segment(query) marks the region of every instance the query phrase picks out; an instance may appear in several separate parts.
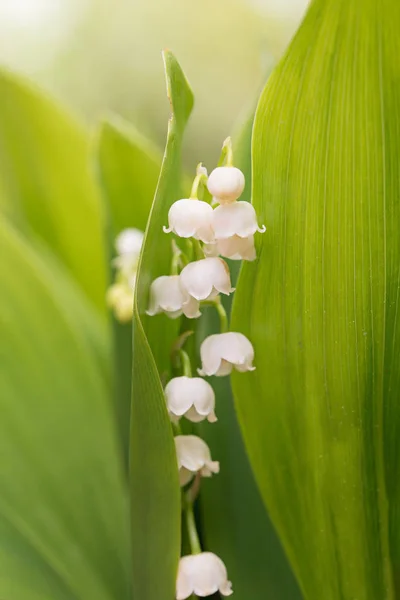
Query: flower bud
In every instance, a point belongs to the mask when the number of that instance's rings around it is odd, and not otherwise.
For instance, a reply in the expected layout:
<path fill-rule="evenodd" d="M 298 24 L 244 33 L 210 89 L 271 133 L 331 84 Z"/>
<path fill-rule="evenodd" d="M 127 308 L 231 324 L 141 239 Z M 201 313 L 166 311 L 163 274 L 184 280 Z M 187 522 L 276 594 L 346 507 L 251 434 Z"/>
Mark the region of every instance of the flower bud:
<path fill-rule="evenodd" d="M 228 266 L 225 261 L 217 257 L 209 257 L 190 263 L 183 269 L 180 275 L 181 286 L 189 295 L 199 301 L 204 300 L 210 300 L 216 297 L 220 293 L 228 295 L 235 290 L 231 286 L 230 275 Z"/>
<path fill-rule="evenodd" d="M 199 597 L 204 597 L 212 595 L 218 592 L 223 596 L 228 596 L 232 594 L 232 584 L 228 579 L 227 570 L 222 560 L 216 554 L 209 552 L 202 552 L 198 554 L 184 556 L 180 559 L 177 578 L 176 589 L 176 600 L 185 600 L 193 594 Z"/>
<path fill-rule="evenodd" d="M 215 237 L 218 240 L 229 238 L 235 235 L 244 238 L 248 237 L 257 231 L 262 233 L 266 230 L 265 226 L 260 227 L 258 226 L 256 213 L 254 207 L 248 202 L 240 201 L 227 205 L 218 206 L 213 212 L 213 226 Z"/>
<path fill-rule="evenodd" d="M 243 334 L 235 332 L 226 332 L 228 333 L 215 334 L 206 338 L 201 345 L 200 350 L 202 365 L 202 369 L 198 371 L 200 375 L 205 376 L 212 376 L 210 375 L 222 376 L 230 374 L 233 368 L 240 372 L 251 371 L 255 369 L 252 363 L 254 359 L 254 350 L 252 344 Z"/>
<path fill-rule="evenodd" d="M 169 228 L 163 227 L 165 233 L 174 232 L 178 237 L 187 238 L 193 237 L 204 242 L 211 242 L 214 238 L 211 224 L 213 216 L 213 209 L 209 204 L 203 201 L 195 199 L 182 199 L 174 202 L 169 211 L 168 218 Z"/>
<path fill-rule="evenodd" d="M 177 318 L 183 314 L 188 318 L 198 318 L 201 314 L 199 310 L 199 302 L 189 295 L 181 286 L 180 282 L 180 278 L 177 274 L 176 276 L 163 276 L 159 277 L 153 281 L 150 287 L 150 296 L 149 307 L 146 313 L 151 316 L 161 313 L 164 313 L 171 318 Z"/>
<path fill-rule="evenodd" d="M 168 411 L 173 419 L 177 417 L 178 421 L 183 415 L 189 420 L 196 423 L 202 421 L 207 418 L 208 422 L 215 422 L 217 419 L 214 411 L 215 407 L 215 395 L 213 389 L 209 383 L 199 377 L 190 377 L 182 376 L 171 379 L 165 388 L 165 393 Z"/>
<path fill-rule="evenodd" d="M 200 438 L 193 435 L 179 435 L 174 438 L 176 447 L 180 484 L 182 486 L 186 485 L 198 471 L 202 477 L 211 477 L 213 473 L 219 473 L 219 462 L 212 461 L 209 446 Z"/>
<path fill-rule="evenodd" d="M 228 204 L 238 199 L 242 193 L 245 185 L 245 177 L 241 170 L 235 167 L 229 166 L 225 166 L 221 167 L 218 167 L 212 171 L 208 178 L 207 185 L 209 191 L 216 201 L 222 204 Z"/>

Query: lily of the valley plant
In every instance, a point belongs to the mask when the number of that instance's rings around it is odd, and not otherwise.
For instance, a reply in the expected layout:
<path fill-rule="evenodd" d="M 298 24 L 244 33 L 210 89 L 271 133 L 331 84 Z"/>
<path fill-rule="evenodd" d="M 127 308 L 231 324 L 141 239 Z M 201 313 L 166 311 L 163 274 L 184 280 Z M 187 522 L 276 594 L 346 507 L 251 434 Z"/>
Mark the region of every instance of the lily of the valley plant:
<path fill-rule="evenodd" d="M 214 306 L 220 317 L 220 332 L 206 337 L 200 346 L 201 366 L 197 370 L 200 377 L 193 376 L 194 367 L 187 352 L 180 346 L 178 351 L 182 374 L 171 379 L 165 386 L 166 404 L 176 436 L 175 440 L 180 483 L 182 487 L 183 504 L 192 554 L 181 558 L 177 577 L 176 600 L 184 600 L 194 594 L 201 597 L 209 596 L 219 591 L 221 595 L 228 596 L 233 592 L 223 561 L 212 552 L 202 551 L 193 511 L 193 504 L 200 489 L 200 478 L 219 473 L 220 463 L 212 459 L 210 447 L 197 435 L 183 435 L 178 421 L 183 417 L 195 424 L 206 419 L 210 423 L 217 421 L 215 392 L 209 382 L 202 377 L 229 375 L 233 369 L 242 372 L 253 370 L 254 351 L 251 342 L 242 333 L 227 331 L 228 321 L 219 294 L 229 295 L 233 292 L 228 265 L 220 255 L 237 260 L 255 260 L 254 233 L 265 231 L 265 227 L 259 227 L 254 209 L 249 203 L 238 200 L 245 186 L 245 175 L 232 164 L 233 156 L 230 137 L 223 144 L 222 157 L 226 157 L 226 164 L 213 170 L 208 178 L 206 168 L 199 164 L 189 198 L 177 199 L 171 206 L 164 232 L 175 234 L 171 272 L 155 279 L 151 284 L 147 314 L 151 316 L 161 313 L 174 320 L 184 315 L 190 319 L 200 319 L 202 303 Z M 132 229 L 120 233 L 116 241 L 118 253 L 116 282 L 109 290 L 108 297 L 118 319 L 122 321 L 127 313 L 125 295 L 116 293 L 122 284 L 133 291 L 137 252 L 140 248 L 140 235 Z M 212 197 L 212 205 L 200 197 L 205 184 Z"/>

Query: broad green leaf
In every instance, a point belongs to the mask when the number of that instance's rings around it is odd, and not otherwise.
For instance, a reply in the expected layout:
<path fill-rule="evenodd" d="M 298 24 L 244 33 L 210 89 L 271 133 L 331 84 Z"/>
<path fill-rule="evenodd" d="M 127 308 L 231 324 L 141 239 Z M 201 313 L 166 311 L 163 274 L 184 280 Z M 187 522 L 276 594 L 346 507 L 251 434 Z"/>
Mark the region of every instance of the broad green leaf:
<path fill-rule="evenodd" d="M 98 308 L 104 312 L 105 306 L 106 269 L 102 209 L 97 190 L 89 168 L 89 151 L 87 133 L 57 105 L 53 101 L 5 71 L 0 71 L 0 194 L 2 198 L 0 208 L 15 225 L 27 235 L 34 235 L 45 241 L 62 260 Z"/>
<path fill-rule="evenodd" d="M 97 146 L 99 177 L 104 194 L 109 218 L 109 234 L 110 254 L 114 255 L 113 243 L 116 235 L 125 228 L 134 227 L 144 231 L 146 226 L 157 183 L 162 158 L 158 151 L 129 124 L 122 119 L 114 115 L 102 123 Z M 129 421 L 132 383 L 131 379 L 132 365 L 132 327 L 127 324 L 121 324 L 114 320 L 115 375 L 116 379 L 115 400 L 117 416 L 120 425 L 121 437 L 125 456 L 128 457 L 129 449 Z"/>
<path fill-rule="evenodd" d="M 199 428 L 203 439 L 209 444 L 214 458 L 220 461 L 221 469 L 219 474 L 210 481 L 203 481 L 200 497 L 202 530 L 206 548 L 222 557 L 228 569 L 229 576 L 232 581 L 236 600 L 263 600 L 268 597 L 278 600 L 296 600 L 300 597 L 294 577 L 264 507 L 250 468 L 235 413 L 229 377 L 210 378 L 216 395 L 218 420 L 215 424 L 201 423 Z M 241 200 L 250 200 L 251 184 L 251 139 L 254 110 L 234 138 L 234 163 L 245 173 L 246 185 Z M 199 327 L 199 340 L 219 330 L 219 322 L 214 309 L 204 310 Z M 229 261 L 232 281 L 234 286 L 240 261 Z M 222 298 L 226 309 L 230 313 L 232 296 Z"/>
<path fill-rule="evenodd" d="M 267 83 L 258 107 L 253 132 L 253 203 L 261 221 L 267 225 L 267 232 L 258 238 L 258 261 L 243 267 L 234 302 L 233 329 L 244 332 L 254 344 L 256 372 L 234 375 L 233 384 L 239 417 L 250 459 L 264 499 L 308 600 L 394 599 L 390 553 L 398 570 L 399 544 L 398 398 L 400 393 L 398 355 L 400 335 L 398 318 L 399 244 L 399 200 L 400 64 L 400 12 L 398 3 L 390 0 L 314 0 L 305 20 L 286 55 Z"/>
<path fill-rule="evenodd" d="M 151 211 L 139 268 L 134 307 L 133 330 L 133 361 L 130 456 L 133 571 L 133 596 L 142 600 L 173 599 L 175 592 L 175 580 L 180 548 L 180 490 L 173 437 L 160 378 L 170 370 L 170 354 L 172 344 L 178 333 L 178 324 L 164 316 L 146 317 L 149 285 L 156 277 L 170 273 L 171 253 L 171 238 L 162 232 L 162 226 L 166 224 L 169 207 L 179 196 L 182 135 L 193 106 L 193 95 L 180 67 L 172 53 L 167 50 L 164 54 L 168 96 L 171 103 L 172 113 L 169 123 L 166 148 L 155 197 Z"/>
<path fill-rule="evenodd" d="M 91 322 L 92 304 L 81 302 L 82 292 L 72 288 L 61 272 L 54 278 L 55 269 L 49 258 L 43 259 L 40 253 L 2 219 L 0 223 L 0 255 L 7 258 L 0 265 L 0 441 L 1 459 L 0 474 L 0 597 L 12 600 L 83 600 L 90 598 L 117 600 L 130 598 L 128 505 L 109 394 L 109 383 L 104 376 L 103 361 L 93 352 L 89 330 L 99 317 L 95 311 Z"/>

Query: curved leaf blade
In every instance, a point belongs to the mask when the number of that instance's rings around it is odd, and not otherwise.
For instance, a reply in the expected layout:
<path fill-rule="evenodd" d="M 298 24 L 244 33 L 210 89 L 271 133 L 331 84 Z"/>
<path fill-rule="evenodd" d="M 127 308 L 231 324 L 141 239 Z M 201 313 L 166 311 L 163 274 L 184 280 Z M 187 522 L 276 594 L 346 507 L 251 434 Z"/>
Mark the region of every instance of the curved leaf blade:
<path fill-rule="evenodd" d="M 48 97 L 5 71 L 0 71 L 0 171 L 1 209 L 8 219 L 28 236 L 33 234 L 46 242 L 52 251 L 59 256 L 101 312 L 105 312 L 106 269 L 102 211 L 99 194 L 89 168 L 89 146 L 86 131 Z"/>
<path fill-rule="evenodd" d="M 147 228 L 139 267 L 134 306 L 133 331 L 133 356 L 130 455 L 132 538 L 133 560 L 133 595 L 142 600 L 172 599 L 175 594 L 176 573 L 180 550 L 180 490 L 175 448 L 160 377 L 170 370 L 170 352 L 171 346 L 178 333 L 178 324 L 162 315 L 150 318 L 145 315 L 147 306 L 149 285 L 156 277 L 170 272 L 171 256 L 171 239 L 162 232 L 162 226 L 166 224 L 169 207 L 179 196 L 181 176 L 181 149 L 183 132 L 193 106 L 193 96 L 184 74 L 172 53 L 165 51 L 164 56 L 167 84 L 167 92 L 172 106 L 172 115 L 169 123 L 167 141 L 160 177 Z"/>
<path fill-rule="evenodd" d="M 234 303 L 233 328 L 244 332 L 255 344 L 257 371 L 233 377 L 234 394 L 246 444 L 261 492 L 293 565 L 306 598 L 334 600 L 361 597 L 369 600 L 394 598 L 390 552 L 398 552 L 397 492 L 398 471 L 395 439 L 398 435 L 397 400 L 399 389 L 398 367 L 393 361 L 400 334 L 397 321 L 399 266 L 399 192 L 398 135 L 400 122 L 399 49 L 400 8 L 395 2 L 315 0 L 288 52 L 268 82 L 257 109 L 253 141 L 253 202 L 262 222 L 268 225 L 267 233 L 258 240 L 258 262 L 243 267 Z"/>
<path fill-rule="evenodd" d="M 79 295 L 68 287 L 67 279 L 54 278 L 55 269 L 30 245 L 4 221 L 0 219 L 0 254 L 8 258 L 0 264 L 0 409 L 0 446 L 3 458 L 0 469 L 0 596 L 17 600 L 79 600 L 94 597 L 104 600 L 128 599 L 130 595 L 128 517 L 128 504 L 109 400 L 109 387 L 104 377 L 103 364 L 93 352 L 87 324 L 82 325 L 79 320 L 88 317 L 88 305 L 95 314 L 93 325 L 99 317 L 90 304 L 78 307 Z M 69 298 L 73 304 L 70 308 L 64 304 Z"/>

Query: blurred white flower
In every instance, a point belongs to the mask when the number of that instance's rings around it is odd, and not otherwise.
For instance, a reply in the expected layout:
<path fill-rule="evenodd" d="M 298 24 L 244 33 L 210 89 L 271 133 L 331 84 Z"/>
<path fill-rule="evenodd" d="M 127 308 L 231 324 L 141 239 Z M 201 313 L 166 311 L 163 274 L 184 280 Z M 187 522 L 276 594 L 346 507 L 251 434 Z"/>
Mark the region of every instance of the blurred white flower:
<path fill-rule="evenodd" d="M 209 191 L 213 196 L 215 201 L 224 204 L 230 203 L 238 199 L 242 193 L 245 186 L 245 178 L 243 172 L 238 168 L 230 166 L 224 166 L 222 167 L 218 167 L 212 171 L 208 178 L 207 185 Z"/>
<path fill-rule="evenodd" d="M 214 473 L 219 473 L 219 462 L 212 461 L 209 447 L 202 439 L 197 436 L 191 435 L 179 435 L 174 438 L 176 447 L 180 484 L 182 486 L 186 485 L 198 471 L 202 477 L 210 477 Z"/>
<path fill-rule="evenodd" d="M 201 552 L 203 553 L 185 556 L 180 559 L 177 578 L 176 589 L 176 600 L 184 600 L 193 594 L 199 597 L 204 597 L 212 595 L 218 592 L 223 596 L 228 596 L 232 594 L 232 584 L 228 579 L 227 570 L 222 560 L 216 554 L 209 552 Z"/>
<path fill-rule="evenodd" d="M 134 293 L 132 288 L 125 281 L 120 283 L 116 283 L 110 286 L 106 295 L 106 301 L 109 307 L 113 309 L 116 319 L 123 323 L 129 322 L 132 318 L 133 312 L 133 303 Z"/>
<path fill-rule="evenodd" d="M 254 359 L 254 350 L 252 344 L 243 334 L 235 332 L 228 332 L 208 336 L 202 343 L 200 349 L 202 368 L 198 370 L 199 374 L 203 376 L 212 376 L 210 375 L 222 376 L 230 374 L 233 368 L 240 372 L 251 371 L 255 369 L 252 363 Z"/>
<path fill-rule="evenodd" d="M 235 235 L 244 238 L 254 234 L 257 231 L 262 233 L 266 230 L 265 226 L 259 227 L 257 221 L 257 216 L 254 207 L 249 202 L 239 201 L 231 204 L 218 206 L 213 212 L 213 227 L 216 240 L 229 238 Z"/>
<path fill-rule="evenodd" d="M 132 275 L 136 273 L 140 253 L 144 236 L 143 232 L 134 228 L 129 228 L 120 232 L 115 241 L 115 247 L 118 255 L 113 261 L 114 264 L 122 277 L 128 279 L 132 277 Z"/>
<path fill-rule="evenodd" d="M 144 236 L 143 232 L 135 228 L 127 228 L 129 229 L 122 230 L 116 238 L 115 243 L 115 247 L 119 255 L 130 254 L 134 254 L 139 255 L 143 241 Z"/>
<path fill-rule="evenodd" d="M 198 318 L 201 314 L 199 310 L 199 302 L 189 295 L 182 287 L 180 283 L 180 275 L 172 276 L 160 276 L 153 281 L 150 287 L 150 297 L 148 310 L 146 311 L 148 315 L 152 316 L 160 313 L 164 313 L 171 318 L 177 318 L 183 314 L 189 318 Z"/>
<path fill-rule="evenodd" d="M 220 293 L 228 295 L 235 290 L 231 286 L 229 267 L 225 261 L 217 257 L 209 257 L 190 263 L 183 269 L 180 275 L 181 286 L 189 295 L 197 300 L 210 300 L 216 297 Z"/>
<path fill-rule="evenodd" d="M 187 238 L 193 237 L 204 242 L 211 242 L 214 238 L 211 224 L 213 216 L 213 208 L 206 202 L 195 199 L 182 199 L 177 201 L 170 207 L 168 217 L 169 228 L 163 227 L 165 233 L 174 232 L 178 237 Z"/>
<path fill-rule="evenodd" d="M 256 259 L 256 252 L 254 244 L 254 236 L 252 235 L 245 237 L 240 237 L 236 235 L 225 239 L 219 239 L 216 243 L 217 252 L 222 256 L 234 260 L 241 260 L 252 261 Z"/>
<path fill-rule="evenodd" d="M 200 422 L 207 418 L 210 423 L 215 422 L 217 419 L 214 411 L 215 407 L 215 395 L 213 389 L 210 384 L 200 377 L 190 377 L 182 376 L 171 379 L 165 388 L 165 392 L 167 403 L 167 407 L 172 419 L 177 417 L 176 421 L 183 416 L 193 422 Z"/>

